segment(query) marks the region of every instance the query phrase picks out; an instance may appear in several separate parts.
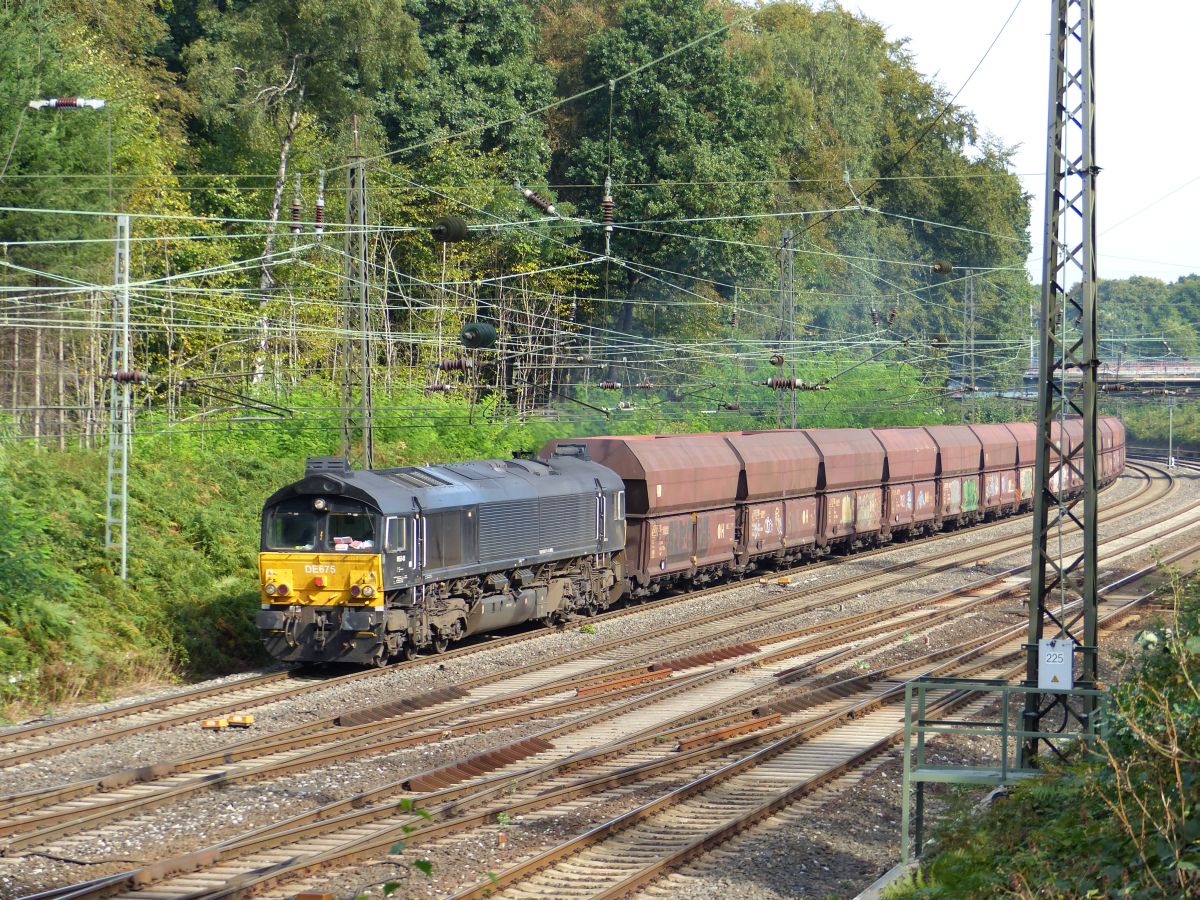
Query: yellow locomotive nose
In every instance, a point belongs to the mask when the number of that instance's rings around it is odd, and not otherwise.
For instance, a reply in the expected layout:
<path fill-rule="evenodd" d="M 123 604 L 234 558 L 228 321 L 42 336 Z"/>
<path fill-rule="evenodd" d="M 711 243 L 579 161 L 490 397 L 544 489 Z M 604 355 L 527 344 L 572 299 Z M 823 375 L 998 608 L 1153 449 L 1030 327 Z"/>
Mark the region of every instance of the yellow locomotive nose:
<path fill-rule="evenodd" d="M 265 603 L 323 606 L 337 606 L 348 602 L 376 606 L 383 603 L 381 557 L 376 554 L 328 554 L 264 552 L 260 556 L 261 588 Z"/>

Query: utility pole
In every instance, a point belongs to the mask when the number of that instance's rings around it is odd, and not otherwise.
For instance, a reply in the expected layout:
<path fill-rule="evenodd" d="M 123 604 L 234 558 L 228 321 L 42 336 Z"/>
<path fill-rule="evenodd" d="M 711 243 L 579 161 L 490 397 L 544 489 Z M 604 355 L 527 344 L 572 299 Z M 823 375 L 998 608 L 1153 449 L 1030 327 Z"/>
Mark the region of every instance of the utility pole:
<path fill-rule="evenodd" d="M 127 579 L 128 541 L 128 468 L 132 422 L 131 385 L 135 377 L 130 368 L 130 305 L 129 282 L 130 222 L 129 215 L 118 215 L 117 220 L 117 237 L 115 247 L 115 272 L 112 310 L 113 338 L 110 356 L 110 385 L 105 546 L 109 549 L 119 546 L 121 579 Z"/>
<path fill-rule="evenodd" d="M 350 354 L 349 327 L 352 306 L 356 304 L 358 310 L 359 352 L 360 422 L 362 438 L 361 468 L 370 469 L 374 463 L 373 428 L 372 365 L 368 307 L 369 295 L 368 287 L 367 192 L 365 158 L 357 155 L 357 122 L 355 128 L 355 154 L 349 158 L 347 189 L 347 220 L 344 305 L 345 321 L 342 385 L 342 453 L 349 458 L 351 454 L 351 414 L 353 371 Z"/>
<path fill-rule="evenodd" d="M 1167 402 L 1169 418 L 1169 436 L 1168 459 L 1168 468 L 1175 468 L 1175 460 L 1173 452 L 1173 412 L 1175 404 L 1175 399 L 1168 390 L 1168 398 Z"/>
<path fill-rule="evenodd" d="M 975 279 L 973 269 L 967 269 L 964 284 L 963 341 L 963 352 L 961 385 L 963 393 L 963 400 L 961 408 L 963 422 L 977 420 L 977 405 L 975 400 L 976 382 L 976 355 L 975 351 L 976 311 Z"/>
<path fill-rule="evenodd" d="M 796 378 L 795 296 L 794 275 L 794 233 L 791 228 L 783 228 L 781 234 L 780 257 L 780 322 L 779 331 L 782 345 L 786 337 L 786 348 L 785 355 L 790 363 L 791 377 Z M 790 427 L 796 429 L 798 408 L 796 391 L 790 391 Z M 781 416 L 777 408 L 777 424 Z"/>
<path fill-rule="evenodd" d="M 1025 732 L 1044 732 L 1043 719 L 1064 722 L 1070 717 L 1085 725 L 1092 723 L 1096 700 L 1072 696 L 1071 688 L 1091 689 L 1097 686 L 1098 620 L 1097 571 L 1097 376 L 1098 372 L 1095 180 L 1094 61 L 1093 0 L 1053 0 L 1051 30 L 1051 66 L 1046 174 L 1046 206 L 1040 324 L 1038 427 L 1026 676 L 1027 693 L 1023 721 Z M 1083 419 L 1083 443 L 1067 451 L 1065 431 L 1054 432 L 1055 423 L 1062 428 L 1069 413 Z M 1020 765 L 1035 768 L 1041 744 L 1053 746 L 1051 737 L 1031 736 L 1022 742 Z M 1064 551 L 1063 533 L 1073 525 L 1083 530 L 1081 551 Z M 1063 497 L 1070 474 L 1082 476 L 1083 488 L 1074 498 Z M 1065 655 L 1067 670 L 1053 671 L 1053 655 Z M 1068 582 L 1079 580 L 1078 603 Z M 1052 637 L 1044 637 L 1047 618 Z"/>

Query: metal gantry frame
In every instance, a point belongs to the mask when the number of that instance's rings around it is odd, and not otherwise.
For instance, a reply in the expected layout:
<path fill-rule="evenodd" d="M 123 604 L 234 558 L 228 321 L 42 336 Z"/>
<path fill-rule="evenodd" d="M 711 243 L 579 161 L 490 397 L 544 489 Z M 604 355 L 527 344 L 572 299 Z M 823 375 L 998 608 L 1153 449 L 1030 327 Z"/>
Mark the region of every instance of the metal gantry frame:
<path fill-rule="evenodd" d="M 107 489 L 105 527 L 105 545 L 107 549 L 119 548 L 121 579 L 127 579 L 128 543 L 128 473 L 132 423 L 132 402 L 129 274 L 130 270 L 130 216 L 117 215 L 117 235 L 115 245 L 114 286 L 112 297 L 112 338 L 109 372 L 109 418 L 107 464 Z"/>
<path fill-rule="evenodd" d="M 1033 767 L 1043 745 L 1057 752 L 1042 723 L 1049 716 L 1086 723 L 1095 711 L 1098 645 L 1097 548 L 1098 543 L 1097 396 L 1098 360 L 1095 190 L 1096 182 L 1094 104 L 1094 21 L 1092 0 L 1052 0 L 1051 67 L 1046 175 L 1046 212 L 1040 320 L 1038 424 L 1026 677 L 1025 688 L 1038 687 L 1039 645 L 1049 622 L 1052 636 L 1068 639 L 1074 653 L 1075 686 L 1081 691 L 1027 692 L 1023 730 L 1034 735 L 1022 745 L 1021 767 Z M 1083 418 L 1083 443 L 1060 454 L 1060 447 L 1068 446 L 1064 423 L 1069 414 Z M 1064 550 L 1064 532 L 1080 529 L 1083 546 L 1077 551 Z M 1071 499 L 1064 496 L 1072 476 L 1079 476 L 1083 488 Z M 1083 602 L 1069 614 L 1065 613 L 1076 591 Z"/>

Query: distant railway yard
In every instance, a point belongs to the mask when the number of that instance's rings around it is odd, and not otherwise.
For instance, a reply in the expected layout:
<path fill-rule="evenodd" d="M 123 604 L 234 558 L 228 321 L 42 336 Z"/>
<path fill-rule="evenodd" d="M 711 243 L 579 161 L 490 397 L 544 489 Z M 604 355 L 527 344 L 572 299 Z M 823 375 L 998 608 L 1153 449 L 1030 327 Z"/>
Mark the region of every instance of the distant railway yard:
<path fill-rule="evenodd" d="M 895 749 L 903 728 L 903 683 L 923 673 L 1006 678 L 1022 669 L 1030 519 L 1022 517 L 618 608 L 602 616 L 484 638 L 383 669 L 277 669 L 115 702 L 0 732 L 0 895 L 7 897 L 292 897 L 301 892 L 381 896 L 384 883 L 397 882 L 400 896 L 821 896 L 862 890 L 897 859 L 899 799 Z M 1119 646 L 1161 574 L 1155 561 L 1187 560 L 1200 544 L 1200 473 L 1132 459 L 1124 477 L 1102 496 L 1102 620 L 1108 646 Z M 984 708 L 978 697 L 953 695 L 939 701 L 968 717 Z M 204 729 L 204 719 L 253 716 L 249 728 Z"/>

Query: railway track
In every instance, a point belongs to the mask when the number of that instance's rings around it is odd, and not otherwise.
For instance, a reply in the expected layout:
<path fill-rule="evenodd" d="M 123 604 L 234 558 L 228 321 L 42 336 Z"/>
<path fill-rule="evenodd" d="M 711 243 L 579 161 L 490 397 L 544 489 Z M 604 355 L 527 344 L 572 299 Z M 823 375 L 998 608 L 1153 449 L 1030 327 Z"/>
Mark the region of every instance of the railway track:
<path fill-rule="evenodd" d="M 628 703 L 617 717 L 610 711 L 592 716 L 590 729 L 578 730 L 585 722 L 543 733 L 542 737 L 556 740 L 553 754 L 541 754 L 547 761 L 535 767 L 530 789 L 539 795 L 545 790 L 544 780 L 547 774 L 560 774 L 596 758 L 603 759 L 630 748 L 640 748 L 642 755 L 663 756 L 663 734 L 676 737 L 711 729 L 714 719 L 677 725 L 713 713 L 732 702 L 743 701 L 775 684 L 783 674 L 794 680 L 801 672 L 810 677 L 830 666 L 848 661 L 863 644 L 846 648 L 795 666 L 795 653 L 779 647 L 762 655 L 754 669 L 732 664 L 725 672 L 693 676 L 689 685 L 676 686 L 675 697 L 657 696 L 658 704 L 649 712 L 640 702 Z M 318 818 L 337 811 L 329 809 L 281 825 L 291 829 L 262 829 L 249 839 L 221 848 L 221 857 L 254 850 L 252 857 L 242 859 L 238 867 L 249 866 L 243 872 L 251 871 L 265 859 L 277 861 L 311 854 L 327 844 L 358 833 L 389 833 L 399 827 L 401 834 L 411 816 L 402 814 L 399 826 L 394 822 L 395 802 L 376 809 L 343 813 L 341 821 Z M 202 896 L 214 889 L 210 873 L 155 887 L 155 895 L 178 896 Z M 479 791 L 479 784 L 461 788 L 448 788 L 419 796 L 421 806 L 438 804 L 466 791 Z M 174 860 L 137 876 L 147 883 L 167 871 L 195 864 L 197 857 Z M 730 721 L 726 728 L 756 730 L 758 720 L 741 712 L 724 717 Z M 489 780 L 511 794 L 518 773 L 501 772 Z M 619 771 L 627 767 L 630 760 L 620 757 L 601 764 L 606 770 Z M 480 801 L 478 795 L 453 802 L 447 809 L 462 809 Z M 77 896 L 104 896 L 105 891 L 95 890 Z M 685 697 L 678 695 L 679 687 L 693 688 Z M 972 597 L 966 603 L 987 602 L 988 598 Z M 898 621 L 889 631 L 911 626 Z M 343 834 L 332 838 L 327 835 L 338 830 L 343 825 Z M 354 807 L 367 797 L 340 805 Z M 706 682 L 710 693 L 694 689 Z M 285 840 L 302 834 L 300 843 Z M 589 773 L 584 780 L 589 783 L 595 776 Z M 408 787 L 422 778 L 410 778 Z M 220 868 L 230 869 L 233 860 Z"/>
<path fill-rule="evenodd" d="M 824 656 L 822 667 L 839 662 L 866 641 L 901 630 L 927 627 L 959 611 L 958 605 L 938 612 L 938 607 L 959 599 L 956 592 L 787 631 L 771 639 L 772 652 L 748 643 L 724 644 L 705 651 L 677 654 L 692 648 L 690 639 L 642 650 L 633 658 L 600 658 L 601 674 L 562 678 L 547 683 L 529 684 L 529 673 L 509 680 L 509 690 L 497 695 L 487 692 L 450 712 L 431 712 L 390 721 L 368 721 L 354 727 L 354 736 L 340 739 L 316 752 L 285 739 L 263 748 L 255 766 L 238 768 L 222 757 L 219 766 L 185 777 L 180 772 L 151 784 L 142 783 L 82 798 L 66 790 L 11 802 L 6 810 L 10 818 L 0 822 L 0 834 L 8 837 L 2 848 L 9 854 L 170 802 L 179 801 L 198 792 L 226 788 L 243 781 L 317 767 L 360 756 L 363 752 L 381 752 L 444 739 L 448 731 L 457 735 L 483 732 L 598 707 L 601 711 L 539 735 L 540 740 L 557 739 L 556 751 L 563 750 L 563 736 L 594 719 L 612 715 L 608 707 L 615 702 L 649 693 L 661 702 L 664 694 L 690 692 L 676 704 L 683 710 L 694 710 L 701 679 L 715 683 L 707 690 L 717 696 L 732 689 L 728 683 L 738 668 L 753 665 L 760 676 L 768 662 L 786 668 L 795 658 L 807 659 L 830 648 L 851 643 L 839 653 Z M 995 602 L 1005 591 L 969 596 L 968 603 Z M 23 811 L 40 803 L 36 812 L 22 816 Z M 597 738 L 583 737 L 584 746 Z"/>
<path fill-rule="evenodd" d="M 675 868 L 702 855 L 783 808 L 842 777 L 887 750 L 903 736 L 903 717 L 895 702 L 903 696 L 903 682 L 886 688 L 878 697 L 859 700 L 854 718 L 806 739 L 803 733 L 786 736 L 696 779 L 670 793 L 638 807 L 453 895 L 455 900 L 489 896 L 515 898 L 574 897 L 621 898 L 650 885 Z M 1008 679 L 1024 670 L 1011 664 L 1022 655 L 1023 626 L 1017 626 L 990 643 L 985 654 L 969 653 L 949 664 L 918 674 Z M 1102 602 L 1101 627 L 1109 627 L 1129 614 L 1142 598 L 1127 598 Z M 976 698 L 970 691 L 944 691 L 931 695 L 933 707 L 943 713 L 968 706 Z M 1129 585 L 1131 579 L 1120 579 L 1106 594 Z M 1139 575 L 1150 575 L 1158 567 L 1147 567 Z M 1184 552 L 1193 553 L 1200 548 L 1198 543 Z"/>
<path fill-rule="evenodd" d="M 396 669 L 417 667 L 428 664 L 427 657 L 399 663 L 382 670 L 361 670 L 330 678 L 308 668 L 252 676 L 230 684 L 198 687 L 162 697 L 25 725 L 0 731 L 0 768 L 34 762 L 53 754 L 83 749 L 138 734 L 248 710 L 322 690 L 337 684 L 367 680 Z M 637 613 L 644 608 L 664 606 L 729 590 L 732 583 L 726 582 L 689 593 L 664 597 L 638 604 L 625 606 L 583 621 L 568 623 L 568 628 L 600 624 Z M 439 655 L 438 659 L 453 659 L 476 652 L 481 646 L 490 649 L 527 641 L 556 631 L 554 627 L 544 627 L 465 644 Z M 1130 464 L 1141 480 L 1133 495 L 1119 502 L 1122 508 L 1151 490 L 1153 480 L 1148 469 Z M 856 554 L 852 559 L 861 560 L 892 551 L 898 546 L 910 547 L 937 540 L 945 535 L 936 535 Z M 772 573 L 773 578 L 801 572 L 814 572 L 838 564 L 840 557 Z M 985 532 L 1010 522 L 1012 518 L 979 525 L 955 533 Z M 1119 514 L 1116 506 L 1108 514 Z M 106 723 L 114 727 L 97 729 Z"/>
<path fill-rule="evenodd" d="M 527 718 L 557 715 L 579 706 L 579 701 L 568 697 L 546 704 L 530 705 L 530 699 L 576 690 L 601 690 L 607 680 L 637 677 L 637 665 L 661 667 L 671 655 L 689 656 L 689 648 L 715 648 L 719 658 L 741 657 L 758 649 L 739 640 L 756 629 L 772 629 L 783 616 L 795 616 L 844 600 L 867 589 L 880 590 L 912 579 L 912 567 L 903 563 L 872 574 L 867 582 L 860 576 L 838 580 L 817 590 L 817 599 L 796 603 L 813 589 L 786 592 L 737 614 L 717 613 L 686 625 L 659 628 L 633 643 L 623 638 L 492 676 L 484 676 L 445 690 L 408 700 L 401 709 L 364 710 L 356 719 L 342 716 L 169 763 L 115 773 L 104 778 L 15 795 L 0 801 L 0 835 L 6 853 L 18 852 L 72 833 L 100 827 L 106 823 L 205 791 L 226 788 L 238 783 L 331 764 L 371 752 L 384 752 L 437 740 L 449 729 L 459 734 L 504 727 Z M 826 645 L 843 639 L 840 629 L 895 617 L 910 604 L 901 604 L 888 610 L 794 630 L 786 636 L 794 640 L 831 628 Z M 968 548 L 946 557 L 934 571 L 944 571 L 973 560 L 978 548 Z M 1134 495 L 1109 509 L 1110 517 L 1143 501 L 1147 482 Z M 987 545 L 991 557 L 1008 547 L 1023 548 L 1024 536 Z M 423 702 L 430 710 L 412 714 Z M 923 598 L 911 606 L 916 610 L 925 604 Z M 1158 500 L 1158 492 L 1150 491 L 1150 500 Z M 1169 491 L 1174 482 L 1163 480 Z"/>
<path fill-rule="evenodd" d="M 294 859 L 299 857 L 313 859 L 314 853 L 318 857 L 322 856 L 323 852 L 322 847 L 330 844 L 340 846 L 344 849 L 347 845 L 347 838 L 351 847 L 356 839 L 352 833 L 355 827 L 362 828 L 367 828 L 370 833 L 378 835 L 380 826 L 378 822 L 371 822 L 371 824 L 358 824 L 350 823 L 350 831 L 336 836 L 328 836 L 329 832 L 328 828 L 321 826 L 312 826 L 312 824 L 298 823 L 294 821 L 291 823 L 293 828 L 303 830 L 307 829 L 318 828 L 318 836 L 314 836 L 311 843 L 302 847 L 295 845 L 288 845 L 286 853 L 290 854 L 290 858 Z M 681 733 L 690 727 L 692 731 L 696 731 L 696 727 L 707 727 L 712 725 L 712 721 L 705 722 L 699 726 L 695 725 L 679 725 L 679 716 L 665 715 L 660 709 L 658 724 L 654 724 L 641 728 L 647 735 L 642 739 L 648 739 L 655 742 L 671 733 L 670 728 L 674 728 L 677 732 Z M 770 679 L 781 680 L 775 677 L 781 676 L 781 674 L 787 674 L 788 679 L 804 676 L 813 677 L 816 671 L 816 666 L 812 666 L 812 659 L 799 661 L 798 665 L 794 661 L 788 661 L 786 666 L 769 672 Z M 204 876 L 191 876 L 194 878 L 200 878 L 200 882 L 193 882 L 191 887 L 185 881 L 175 885 L 174 888 L 164 895 L 176 896 L 187 895 L 211 895 L 210 891 L 215 889 L 211 881 L 204 881 Z M 705 707 L 709 712 L 715 716 L 717 710 L 722 704 L 726 704 L 739 700 L 743 700 L 750 695 L 745 693 L 748 689 L 751 693 L 758 689 L 750 688 L 740 691 L 725 692 L 726 694 L 716 698 Z M 581 754 L 586 755 L 586 750 L 587 746 L 595 746 L 598 736 L 594 733 L 583 739 L 582 749 L 575 750 L 571 745 L 565 743 L 555 749 L 561 751 L 568 751 L 570 755 L 579 758 Z M 766 657 L 770 654 L 758 654 L 755 659 L 755 669 L 761 671 L 757 674 L 763 674 L 768 666 L 778 664 L 787 659 L 787 653 L 780 653 L 777 659 L 773 660 Z M 421 803 L 437 803 L 457 792 L 462 792 L 455 788 L 448 788 L 449 794 L 444 791 L 441 793 L 435 792 L 426 796 L 422 796 Z M 255 840 L 273 842 L 281 834 L 278 830 L 278 826 L 267 829 L 259 829 L 260 834 Z M 735 728 L 733 729 L 749 727 L 745 724 L 746 717 L 745 713 L 738 715 L 734 715 L 727 727 Z M 271 856 L 272 852 L 276 854 L 282 851 L 269 851 L 264 850 L 265 857 L 257 859 L 252 857 L 245 861 L 252 866 L 249 871 L 253 871 L 257 864 L 269 864 L 262 861 L 268 857 L 275 858 Z M 848 654 L 852 655 L 859 652 L 864 648 L 863 635 L 859 634 L 858 642 L 857 646 L 852 647 L 842 650 L 842 654 Z M 77 895 L 102 895 L 112 893 L 113 886 L 109 886 L 108 888 L 104 888 L 101 893 L 80 893 Z M 153 881 L 165 874 L 167 870 L 162 870 L 152 877 L 143 873 L 143 878 L 148 878 L 148 883 Z M 179 863 L 177 859 L 175 865 L 186 869 L 189 864 L 198 864 L 196 859 L 190 862 Z M 734 672 L 740 668 L 745 668 L 744 666 L 736 664 L 727 664 L 727 668 Z M 899 611 L 893 606 L 888 612 L 888 616 L 895 618 Z M 395 812 L 394 803 L 390 804 L 385 804 L 384 811 L 388 811 Z M 692 712 L 695 712 L 695 705 L 696 697 L 692 697 L 691 702 Z M 253 846 L 244 846 L 240 847 L 242 851 L 253 850 Z M 903 628 L 907 628 L 907 624 L 898 619 L 897 624 Z M 378 799 L 376 798 L 359 798 L 359 802 L 370 802 L 371 799 Z M 826 660 L 830 665 L 835 664 L 835 660 L 829 658 L 828 653 Z M 336 815 L 334 810 L 325 810 L 325 815 Z M 505 774 L 504 774 L 495 777 L 503 780 L 510 777 Z M 611 732 L 607 737 L 610 745 L 614 736 Z M 329 864 L 329 860 L 318 860 L 318 864 Z M 187 892 L 194 886 L 199 893 L 193 892 L 189 894 Z M 412 816 L 404 817 L 404 822 L 412 821 Z M 726 686 L 733 683 L 726 675 Z M 367 814 L 342 814 L 361 817 Z M 245 877 L 248 871 L 242 868 L 241 875 Z M 227 847 L 222 853 L 234 852 Z M 368 853 L 378 851 L 378 847 L 374 847 L 374 851 L 367 850 Z M 197 887 L 195 886 L 203 882 L 203 887 Z M 398 828 L 406 827 L 402 822 Z M 576 730 L 576 732 L 582 736 L 583 732 Z M 458 804 L 463 805 L 462 800 L 458 800 Z M 161 892 L 156 887 L 156 895 Z M 641 706 L 641 703 L 635 703 L 635 706 Z M 1021 539 L 1023 544 L 1028 539 Z M 149 896 L 143 893 L 138 896 Z M 376 819 L 380 812 L 376 811 Z M 386 826 L 384 826 L 384 833 L 386 833 Z M 354 853 L 362 851 L 360 846 L 358 851 Z M 224 872 L 217 872 L 223 876 Z M 754 717 L 749 720 L 754 722 Z M 532 762 L 536 762 L 535 756 Z M 809 669 L 804 667 L 809 665 Z M 539 767 L 534 766 L 534 770 Z M 479 798 L 475 798 L 477 803 Z M 228 869 L 228 865 L 223 867 Z M 366 818 L 372 818 L 367 815 Z M 663 730 L 667 727 L 667 731 Z"/>

